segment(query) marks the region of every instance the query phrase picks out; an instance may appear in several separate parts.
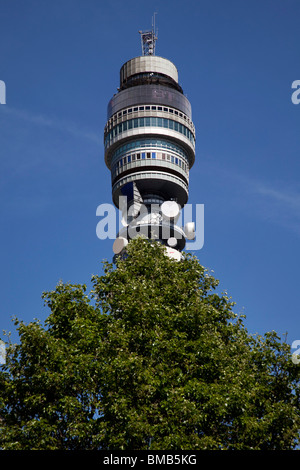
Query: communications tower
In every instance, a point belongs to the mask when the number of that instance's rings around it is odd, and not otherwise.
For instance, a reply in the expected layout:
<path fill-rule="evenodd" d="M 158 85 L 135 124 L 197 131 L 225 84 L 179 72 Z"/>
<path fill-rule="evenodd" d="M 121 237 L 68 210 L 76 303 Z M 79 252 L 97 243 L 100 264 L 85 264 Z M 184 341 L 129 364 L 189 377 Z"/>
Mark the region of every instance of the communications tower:
<path fill-rule="evenodd" d="M 141 31 L 142 55 L 126 62 L 120 69 L 120 85 L 117 92 L 109 101 L 107 113 L 107 121 L 104 132 L 105 162 L 111 173 L 113 203 L 122 213 L 123 226 L 112 246 L 116 256 L 122 255 L 129 241 L 139 235 L 162 242 L 166 247 L 167 255 L 179 260 L 187 239 L 195 239 L 195 227 L 193 222 L 188 223 L 183 227 L 176 225 L 181 211 L 188 200 L 189 171 L 195 160 L 195 129 L 192 120 L 191 105 L 178 82 L 178 71 L 174 64 L 167 59 L 155 55 L 155 45 L 157 38 L 153 27 L 151 31 Z"/>

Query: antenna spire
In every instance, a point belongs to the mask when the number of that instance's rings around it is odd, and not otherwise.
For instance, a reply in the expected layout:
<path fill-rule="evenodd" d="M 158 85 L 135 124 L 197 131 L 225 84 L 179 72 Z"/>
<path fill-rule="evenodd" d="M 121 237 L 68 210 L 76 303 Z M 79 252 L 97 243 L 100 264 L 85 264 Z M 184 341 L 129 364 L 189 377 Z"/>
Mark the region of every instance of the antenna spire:
<path fill-rule="evenodd" d="M 155 55 L 155 46 L 157 38 L 158 33 L 155 29 L 155 16 L 158 12 L 154 12 L 154 14 L 152 18 L 152 30 L 144 31 L 138 31 L 141 35 L 142 54 L 143 56 L 148 55 Z"/>

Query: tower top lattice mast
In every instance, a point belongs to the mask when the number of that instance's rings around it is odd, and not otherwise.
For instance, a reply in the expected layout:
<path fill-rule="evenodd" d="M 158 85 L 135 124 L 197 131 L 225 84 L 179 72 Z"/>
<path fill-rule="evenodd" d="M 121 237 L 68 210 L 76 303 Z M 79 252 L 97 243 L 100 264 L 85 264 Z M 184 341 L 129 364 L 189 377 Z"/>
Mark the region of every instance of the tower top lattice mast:
<path fill-rule="evenodd" d="M 144 56 L 151 55 L 155 55 L 155 48 L 157 37 L 157 32 L 155 29 L 155 17 L 156 13 L 155 12 L 152 18 L 152 30 L 144 31 L 139 31 L 141 37 L 142 55 Z"/>

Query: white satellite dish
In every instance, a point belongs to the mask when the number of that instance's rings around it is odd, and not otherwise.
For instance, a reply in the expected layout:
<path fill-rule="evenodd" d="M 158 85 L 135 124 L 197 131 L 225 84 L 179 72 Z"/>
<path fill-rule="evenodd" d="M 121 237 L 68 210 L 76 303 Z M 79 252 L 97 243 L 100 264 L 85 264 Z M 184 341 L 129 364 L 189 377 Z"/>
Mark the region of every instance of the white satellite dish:
<path fill-rule="evenodd" d="M 166 254 L 168 257 L 177 261 L 180 261 L 182 258 L 182 253 L 177 250 L 173 248 L 166 246 L 165 245 L 166 253 Z"/>
<path fill-rule="evenodd" d="M 170 237 L 167 242 L 170 247 L 175 247 L 177 244 L 177 239 L 174 237 Z"/>
<path fill-rule="evenodd" d="M 115 254 L 119 254 L 128 244 L 128 240 L 126 238 L 122 237 L 119 237 L 114 241 L 113 246 L 113 251 Z"/>
<path fill-rule="evenodd" d="M 196 239 L 195 238 L 195 223 L 193 222 L 189 222 L 187 223 L 186 223 L 184 228 L 184 232 L 187 238 L 187 239 L 192 240 Z"/>
<path fill-rule="evenodd" d="M 166 201 L 161 205 L 161 209 L 162 215 L 166 220 L 175 219 L 177 218 L 180 212 L 180 206 L 174 201 Z"/>

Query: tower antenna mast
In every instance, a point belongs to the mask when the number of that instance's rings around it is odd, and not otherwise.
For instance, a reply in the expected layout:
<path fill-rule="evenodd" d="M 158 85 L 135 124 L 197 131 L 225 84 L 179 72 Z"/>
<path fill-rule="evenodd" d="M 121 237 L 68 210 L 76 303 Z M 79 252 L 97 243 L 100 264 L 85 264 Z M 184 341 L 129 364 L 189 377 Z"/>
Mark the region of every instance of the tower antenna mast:
<path fill-rule="evenodd" d="M 151 55 L 155 55 L 155 48 L 157 37 L 157 31 L 155 31 L 155 16 L 158 12 L 154 12 L 154 14 L 152 18 L 152 30 L 142 31 L 140 30 L 139 32 L 141 35 L 142 56 Z"/>

